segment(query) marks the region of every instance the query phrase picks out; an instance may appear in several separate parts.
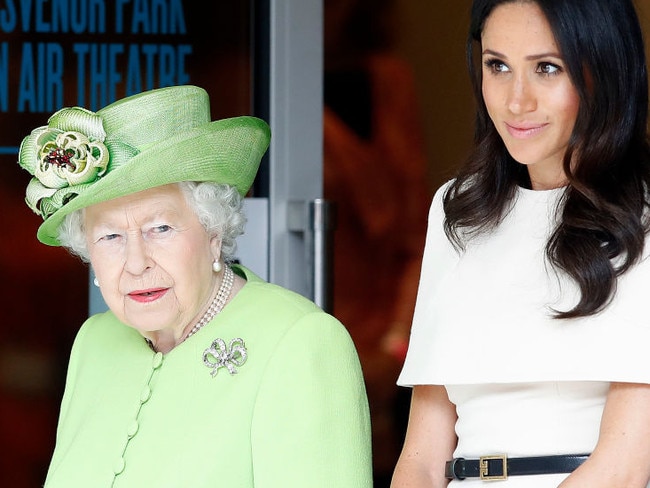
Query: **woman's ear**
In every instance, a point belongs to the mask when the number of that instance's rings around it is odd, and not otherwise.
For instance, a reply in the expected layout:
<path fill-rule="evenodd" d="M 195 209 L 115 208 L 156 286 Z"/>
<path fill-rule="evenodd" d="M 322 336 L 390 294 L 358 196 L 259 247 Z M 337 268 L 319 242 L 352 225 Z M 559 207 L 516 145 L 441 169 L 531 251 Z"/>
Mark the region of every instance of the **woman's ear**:
<path fill-rule="evenodd" d="M 222 242 L 220 236 L 216 235 L 210 238 L 210 246 L 213 257 L 215 261 L 219 260 L 221 256 L 221 246 Z"/>

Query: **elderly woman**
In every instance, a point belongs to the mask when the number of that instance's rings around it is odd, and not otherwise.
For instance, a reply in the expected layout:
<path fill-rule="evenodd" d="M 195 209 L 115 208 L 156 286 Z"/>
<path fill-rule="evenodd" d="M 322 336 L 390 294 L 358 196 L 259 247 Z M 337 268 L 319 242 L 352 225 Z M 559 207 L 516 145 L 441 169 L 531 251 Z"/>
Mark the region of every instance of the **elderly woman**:
<path fill-rule="evenodd" d="M 148 91 L 116 102 L 95 113 L 77 107 L 60 110 L 22 141 L 18 163 L 34 176 L 27 188 L 27 204 L 44 219 L 36 236 L 47 245 L 61 245 L 90 263 L 109 311 L 90 317 L 82 326 L 73 345 L 54 452 L 45 484 L 46 488 L 157 487 L 371 487 L 368 407 L 357 354 L 343 325 L 308 300 L 286 289 L 264 282 L 245 267 L 231 264 L 236 239 L 243 231 L 242 197 L 248 192 L 270 138 L 266 123 L 250 116 L 210 122 L 207 92 L 197 87 L 183 86 Z"/>

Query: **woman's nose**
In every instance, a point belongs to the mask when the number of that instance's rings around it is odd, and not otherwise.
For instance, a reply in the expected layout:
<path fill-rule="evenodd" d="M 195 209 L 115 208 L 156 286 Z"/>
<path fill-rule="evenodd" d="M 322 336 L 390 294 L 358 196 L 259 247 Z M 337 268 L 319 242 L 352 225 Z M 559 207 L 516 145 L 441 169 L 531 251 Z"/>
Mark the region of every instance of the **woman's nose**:
<path fill-rule="evenodd" d="M 508 109 L 514 114 L 520 114 L 533 111 L 536 109 L 536 98 L 534 93 L 534 89 L 529 81 L 525 76 L 518 76 L 513 78 L 508 88 L 508 100 L 507 98 Z"/>
<path fill-rule="evenodd" d="M 146 270 L 151 267 L 151 258 L 148 252 L 146 243 L 142 235 L 136 234 L 132 234 L 128 236 L 125 248 L 125 270 L 134 275 L 140 275 Z"/>

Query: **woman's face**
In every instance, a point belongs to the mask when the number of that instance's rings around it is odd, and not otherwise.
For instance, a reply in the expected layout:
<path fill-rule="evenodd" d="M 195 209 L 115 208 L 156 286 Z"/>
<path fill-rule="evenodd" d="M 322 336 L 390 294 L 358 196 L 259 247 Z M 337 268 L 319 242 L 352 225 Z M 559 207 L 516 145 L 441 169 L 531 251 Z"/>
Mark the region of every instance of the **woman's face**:
<path fill-rule="evenodd" d="M 482 92 L 489 115 L 511 156 L 520 163 L 527 165 L 533 189 L 555 188 L 566 184 L 566 179 L 562 166 L 563 160 L 579 109 L 579 96 L 565 69 L 565 65 L 546 18 L 536 3 L 516 1 L 500 5 L 494 9 L 485 22 L 481 40 L 483 68 Z"/>
<path fill-rule="evenodd" d="M 218 238 L 210 238 L 190 207 L 178 185 L 172 184 L 151 189 L 88 207 L 84 213 L 85 233 L 91 262 L 105 302 L 121 321 L 139 330 L 145 337 L 152 338 L 159 334 L 172 334 L 177 340 L 188 324 L 197 321 L 200 313 L 204 311 L 214 286 L 213 260 L 219 257 L 220 243 Z"/>

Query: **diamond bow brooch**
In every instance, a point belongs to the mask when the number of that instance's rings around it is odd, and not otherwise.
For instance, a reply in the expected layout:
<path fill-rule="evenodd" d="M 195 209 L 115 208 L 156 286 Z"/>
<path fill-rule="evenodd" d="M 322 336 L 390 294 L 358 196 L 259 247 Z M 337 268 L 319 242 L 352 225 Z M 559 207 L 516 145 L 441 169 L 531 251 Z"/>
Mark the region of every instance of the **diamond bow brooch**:
<path fill-rule="evenodd" d="M 243 339 L 239 338 L 232 339 L 228 346 L 222 338 L 218 338 L 212 342 L 211 346 L 204 351 L 203 356 L 203 362 L 207 367 L 212 369 L 211 374 L 212 378 L 216 376 L 220 368 L 226 367 L 232 376 L 237 373 L 237 367 L 241 367 L 246 361 L 247 357 L 247 351 Z"/>

